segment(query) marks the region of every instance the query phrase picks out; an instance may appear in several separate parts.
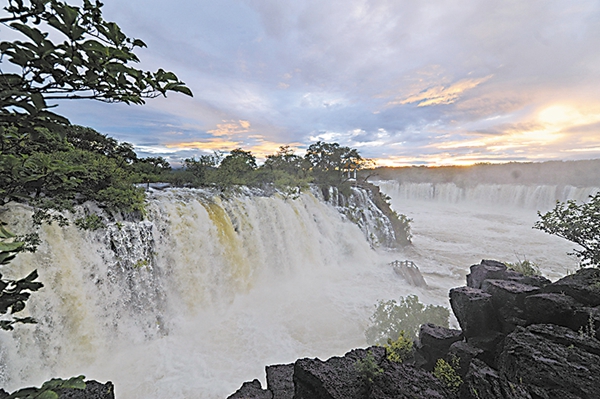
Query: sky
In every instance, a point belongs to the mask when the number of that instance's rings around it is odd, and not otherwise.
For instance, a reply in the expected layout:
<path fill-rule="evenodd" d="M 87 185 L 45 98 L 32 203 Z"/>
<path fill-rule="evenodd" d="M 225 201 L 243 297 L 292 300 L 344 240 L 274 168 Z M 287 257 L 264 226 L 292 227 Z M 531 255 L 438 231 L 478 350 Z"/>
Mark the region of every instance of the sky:
<path fill-rule="evenodd" d="M 194 93 L 193 99 L 175 92 L 166 98 L 150 99 L 142 106 L 81 101 L 62 102 L 57 110 L 75 122 L 134 145 L 139 156 L 164 156 L 175 165 L 188 157 L 241 148 L 252 151 L 260 160 L 283 145 L 290 145 L 301 155 L 310 144 L 320 140 L 357 148 L 363 157 L 372 158 L 380 166 L 469 164 L 480 162 L 534 161 L 600 158 L 600 2 L 596 0 L 299 0 L 291 1 L 279 0 L 104 0 L 104 19 L 117 22 L 128 36 L 143 39 L 149 47 L 137 50 L 141 68 L 172 70 Z"/>

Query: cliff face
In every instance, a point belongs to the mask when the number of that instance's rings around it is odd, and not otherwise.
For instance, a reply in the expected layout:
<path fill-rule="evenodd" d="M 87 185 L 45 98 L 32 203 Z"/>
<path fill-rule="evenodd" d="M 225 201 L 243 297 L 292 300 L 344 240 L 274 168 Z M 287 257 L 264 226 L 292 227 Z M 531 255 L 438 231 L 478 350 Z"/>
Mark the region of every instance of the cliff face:
<path fill-rule="evenodd" d="M 420 334 L 412 359 L 401 364 L 386 360 L 384 348 L 376 347 L 351 351 L 343 357 L 335 357 L 325 361 L 317 359 L 300 359 L 293 364 L 267 367 L 267 389 L 263 389 L 256 379 L 252 384 L 254 391 L 247 391 L 247 384 L 229 398 L 317 399 L 402 398 L 449 398 L 472 399 L 504 398 L 519 399 L 548 399 L 552 398 L 587 399 L 598 398 L 600 389 L 600 269 L 582 269 L 553 283 L 542 277 L 528 277 L 507 269 L 503 263 L 486 260 L 471 267 L 471 272 L 467 277 L 467 286 L 450 290 L 450 303 L 462 330 L 452 330 L 428 324 L 421 327 Z M 433 376 L 432 371 L 439 358 L 453 365 L 462 382 L 459 389 L 453 389 Z M 356 367 L 357 361 L 364 361 L 368 352 L 381 371 L 367 382 Z"/>

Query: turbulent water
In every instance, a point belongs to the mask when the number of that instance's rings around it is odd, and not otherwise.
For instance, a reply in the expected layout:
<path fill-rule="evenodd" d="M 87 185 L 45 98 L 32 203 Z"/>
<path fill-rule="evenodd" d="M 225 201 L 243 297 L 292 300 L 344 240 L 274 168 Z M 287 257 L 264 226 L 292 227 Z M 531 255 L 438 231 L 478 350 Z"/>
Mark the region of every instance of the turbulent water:
<path fill-rule="evenodd" d="M 402 187 L 390 182 L 381 184 L 384 191 L 392 197 L 393 208 L 413 218 L 414 246 L 401 252 L 372 248 L 362 231 L 334 207 L 307 193 L 294 200 L 241 193 L 225 199 L 200 190 L 176 190 L 151 193 L 145 222 L 115 222 L 96 232 L 82 232 L 74 227 L 43 226 L 43 243 L 36 254 L 22 254 L 3 272 L 6 277 L 18 278 L 37 268 L 45 288 L 32 296 L 23 315 L 33 315 L 40 323 L 35 326 L 18 326 L 14 332 L 0 334 L 0 385 L 10 391 L 23 386 L 37 385 L 50 378 L 83 374 L 92 379 L 115 382 L 117 398 L 225 398 L 247 380 L 264 377 L 264 366 L 308 356 L 326 358 L 365 344 L 364 331 L 377 299 L 392 299 L 415 292 L 424 303 L 447 304 L 447 289 L 462 284 L 469 265 L 485 257 L 511 261 L 518 254 L 543 263 L 543 271 L 553 279 L 576 265 L 565 253 L 571 245 L 532 229 L 536 207 L 514 209 L 462 195 L 442 198 L 422 187 Z M 386 264 L 395 259 L 412 259 L 420 266 L 431 289 L 408 287 Z M 28 209 L 15 205 L 9 210 L 12 230 L 26 229 L 30 215 Z M 521 188 L 513 186 L 513 197 Z"/>

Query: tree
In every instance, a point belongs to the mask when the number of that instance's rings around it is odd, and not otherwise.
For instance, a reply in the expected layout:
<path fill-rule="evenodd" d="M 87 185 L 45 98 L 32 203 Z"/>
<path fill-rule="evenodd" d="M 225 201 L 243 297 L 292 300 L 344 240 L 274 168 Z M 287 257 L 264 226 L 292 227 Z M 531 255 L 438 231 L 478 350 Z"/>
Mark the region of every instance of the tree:
<path fill-rule="evenodd" d="M 306 153 L 305 158 L 310 164 L 314 179 L 318 184 L 330 186 L 338 186 L 348 180 L 346 173 L 360 170 L 363 166 L 366 160 L 361 157 L 357 150 L 349 147 L 343 147 L 336 143 L 327 143 L 319 141 L 309 146 Z"/>
<path fill-rule="evenodd" d="M 218 183 L 227 185 L 231 184 L 238 185 L 249 185 L 253 183 L 253 173 L 257 168 L 256 159 L 250 151 L 246 151 L 240 148 L 238 148 L 231 151 L 221 162 L 218 169 Z"/>
<path fill-rule="evenodd" d="M 557 202 L 554 209 L 544 214 L 538 213 L 540 219 L 535 223 L 534 228 L 541 230 L 547 233 L 561 237 L 581 246 L 582 250 L 575 249 L 570 255 L 574 254 L 580 261 L 581 267 L 590 266 L 600 266 L 600 191 L 594 195 L 590 196 L 589 202 L 578 205 L 575 200 L 569 200 L 565 202 Z"/>
<path fill-rule="evenodd" d="M 195 179 L 195 185 L 205 185 L 211 182 L 210 175 L 219 165 L 222 159 L 222 155 L 220 152 L 216 152 L 211 155 L 201 155 L 197 160 L 196 157 L 184 159 L 184 168 L 191 173 Z"/>
<path fill-rule="evenodd" d="M 262 179 L 267 182 L 272 184 L 286 199 L 298 197 L 301 192 L 306 189 L 311 181 L 311 177 L 309 173 L 309 165 L 307 160 L 302 157 L 295 155 L 293 150 L 288 145 L 281 146 L 275 154 L 268 155 L 266 160 L 259 170 Z"/>
<path fill-rule="evenodd" d="M 377 305 L 374 313 L 371 317 L 371 323 L 365 333 L 368 344 L 373 345 L 377 344 L 382 345 L 386 343 L 388 339 L 397 340 L 400 334 L 406 334 L 407 338 L 413 340 L 417 337 L 420 326 L 426 323 L 433 323 L 447 328 L 449 324 L 449 310 L 442 306 L 428 305 L 426 306 L 421 303 L 416 295 L 410 295 L 406 298 L 400 297 L 399 303 L 394 300 L 384 301 L 379 301 Z"/>

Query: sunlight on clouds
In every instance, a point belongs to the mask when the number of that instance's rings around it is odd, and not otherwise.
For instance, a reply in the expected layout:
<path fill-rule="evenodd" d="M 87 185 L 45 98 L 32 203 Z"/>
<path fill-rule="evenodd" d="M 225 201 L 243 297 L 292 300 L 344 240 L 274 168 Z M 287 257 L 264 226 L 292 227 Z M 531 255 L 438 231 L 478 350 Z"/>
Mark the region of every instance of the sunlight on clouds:
<path fill-rule="evenodd" d="M 240 147 L 241 142 L 237 141 L 230 141 L 213 138 L 205 141 L 182 142 L 180 143 L 171 143 L 166 145 L 167 148 L 180 150 L 185 149 L 195 149 L 207 151 L 228 150 Z"/>
<path fill-rule="evenodd" d="M 454 134 L 436 136 L 436 140 L 423 148 L 440 151 L 434 156 L 428 155 L 420 159 L 428 164 L 465 164 L 484 161 L 489 162 L 508 161 L 524 156 L 531 160 L 559 158 L 566 153 L 583 153 L 593 155 L 600 151 L 600 137 L 595 127 L 600 121 L 600 107 L 594 104 L 587 104 L 583 106 L 560 104 L 553 104 L 542 107 L 530 114 L 511 124 L 492 125 L 485 133 L 474 131 L 463 131 L 462 138 L 457 139 Z M 390 158 L 389 164 L 403 164 L 411 160 Z M 439 155 L 448 151 L 448 156 Z"/>
<path fill-rule="evenodd" d="M 231 136 L 249 133 L 250 125 L 249 121 L 240 120 L 236 121 L 232 120 L 223 120 L 223 123 L 217 124 L 216 128 L 206 132 L 218 137 L 225 136 Z"/>
<path fill-rule="evenodd" d="M 387 106 L 402 105 L 416 103 L 418 107 L 428 106 L 433 105 L 450 104 L 458 100 L 459 96 L 466 91 L 472 89 L 490 79 L 494 75 L 489 75 L 485 77 L 476 79 L 463 79 L 446 87 L 447 86 L 440 85 L 432 87 L 418 93 L 410 95 L 406 98 L 401 98 L 388 102 Z"/>
<path fill-rule="evenodd" d="M 553 105 L 542 110 L 538 115 L 539 121 L 550 125 L 562 128 L 576 126 L 586 125 L 600 121 L 600 114 L 594 113 L 583 114 L 577 109 L 568 105 Z"/>

